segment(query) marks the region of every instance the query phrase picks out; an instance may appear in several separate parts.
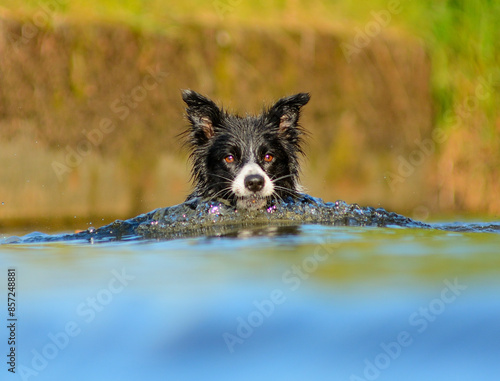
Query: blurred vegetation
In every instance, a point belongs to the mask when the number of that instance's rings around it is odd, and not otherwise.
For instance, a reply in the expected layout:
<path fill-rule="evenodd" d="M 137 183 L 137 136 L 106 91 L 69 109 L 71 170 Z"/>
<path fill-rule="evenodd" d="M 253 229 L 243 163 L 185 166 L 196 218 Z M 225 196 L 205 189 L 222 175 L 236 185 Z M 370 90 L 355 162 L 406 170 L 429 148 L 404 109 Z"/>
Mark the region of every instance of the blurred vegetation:
<path fill-rule="evenodd" d="M 15 59 L 25 68 L 17 77 L 6 70 L 1 74 L 10 76 L 7 93 L 15 93 L 16 81 L 32 82 L 35 94 L 0 95 L 0 148 L 8 143 L 13 156 L 18 151 L 11 147 L 28 147 L 32 136 L 61 158 L 66 144 L 77 144 L 82 132 L 71 130 L 71 124 L 86 123 L 109 113 L 108 103 L 141 81 L 149 66 L 162 61 L 170 76 L 159 91 L 169 93 L 163 96 L 152 91 L 138 113 L 127 119 L 127 134 L 121 139 L 108 139 L 86 163 L 72 172 L 63 184 L 54 184 L 50 190 L 61 203 L 56 215 L 75 214 L 85 215 L 130 214 L 181 201 L 188 188 L 186 158 L 174 139 L 184 124 L 178 88 L 193 87 L 241 112 L 258 111 L 262 103 L 295 91 L 312 91 L 313 99 L 304 111 L 304 125 L 313 133 L 304 170 L 304 182 L 311 195 L 381 206 L 424 219 L 431 213 L 466 212 L 500 214 L 500 126 L 498 93 L 500 52 L 500 3 L 493 0 L 396 1 L 398 12 L 347 65 L 341 47 L 374 22 L 374 12 L 387 11 L 390 1 L 351 1 L 287 0 L 256 1 L 228 0 L 214 1 L 106 0 L 100 1 L 62 0 L 18 1 L 0 0 L 0 18 L 21 20 L 21 26 L 8 26 L 22 34 L 22 25 L 44 10 L 51 10 L 44 31 L 35 37 L 36 43 Z M 10 162 L 26 170 L 1 173 L 0 191 L 10 193 L 9 213 L 0 213 L 11 218 L 23 207 L 25 217 L 37 217 L 55 209 L 50 201 L 41 206 L 35 190 L 20 192 L 31 164 L 28 154 L 20 161 L 19 155 Z M 52 55 L 54 75 L 71 71 L 71 88 L 58 89 L 59 80 L 34 76 L 45 48 L 45 61 Z M 409 173 L 401 173 L 401 157 L 408 162 L 426 139 L 433 140 L 432 151 Z M 45 103 L 36 92 L 38 80 L 42 90 L 48 81 L 51 102 Z M 7 109 L 17 107 L 31 97 L 33 106 L 20 110 L 14 119 Z M 85 208 L 74 200 L 80 189 L 85 188 Z M 65 106 L 75 112 L 58 118 L 52 115 Z M 42 45 L 43 38 L 58 29 L 59 36 Z M 123 181 L 105 181 L 121 172 Z M 44 168 L 50 167 L 54 154 L 48 154 Z M 69 56 L 70 66 L 55 57 Z M 42 105 L 47 115 L 34 117 Z M 157 156 L 160 149 L 168 151 L 159 161 Z M 106 165 L 105 154 L 112 154 L 113 160 Z M 116 209 L 108 204 L 126 205 Z M 88 185 L 100 181 L 98 188 Z"/>

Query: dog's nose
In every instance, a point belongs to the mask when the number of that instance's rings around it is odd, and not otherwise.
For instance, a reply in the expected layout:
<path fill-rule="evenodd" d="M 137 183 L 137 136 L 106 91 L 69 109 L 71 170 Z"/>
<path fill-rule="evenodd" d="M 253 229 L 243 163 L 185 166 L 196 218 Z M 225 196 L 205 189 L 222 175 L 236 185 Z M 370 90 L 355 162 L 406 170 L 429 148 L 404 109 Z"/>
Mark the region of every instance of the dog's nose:
<path fill-rule="evenodd" d="M 265 180 L 264 180 L 263 176 L 262 176 L 258 174 L 253 174 L 255 175 L 250 175 L 246 177 L 244 181 L 245 187 L 249 190 L 253 192 L 257 192 L 261 190 L 264 186 L 264 184 Z"/>

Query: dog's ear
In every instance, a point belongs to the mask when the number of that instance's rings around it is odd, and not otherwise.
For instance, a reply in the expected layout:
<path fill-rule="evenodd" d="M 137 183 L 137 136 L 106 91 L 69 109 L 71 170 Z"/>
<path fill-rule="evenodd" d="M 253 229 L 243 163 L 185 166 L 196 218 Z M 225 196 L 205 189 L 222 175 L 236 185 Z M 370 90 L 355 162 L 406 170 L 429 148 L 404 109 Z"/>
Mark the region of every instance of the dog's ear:
<path fill-rule="evenodd" d="M 192 136 L 197 139 L 201 139 L 201 143 L 207 141 L 215 135 L 214 126 L 219 125 L 222 116 L 222 112 L 213 101 L 194 91 L 188 89 L 182 91 L 182 97 L 187 106 L 186 112 L 192 127 Z"/>
<path fill-rule="evenodd" d="M 275 103 L 268 111 L 268 116 L 272 123 L 278 125 L 278 132 L 285 133 L 292 127 L 296 127 L 300 114 L 301 107 L 307 104 L 310 99 L 310 95 L 307 93 L 299 93 L 294 95 L 282 98 Z"/>

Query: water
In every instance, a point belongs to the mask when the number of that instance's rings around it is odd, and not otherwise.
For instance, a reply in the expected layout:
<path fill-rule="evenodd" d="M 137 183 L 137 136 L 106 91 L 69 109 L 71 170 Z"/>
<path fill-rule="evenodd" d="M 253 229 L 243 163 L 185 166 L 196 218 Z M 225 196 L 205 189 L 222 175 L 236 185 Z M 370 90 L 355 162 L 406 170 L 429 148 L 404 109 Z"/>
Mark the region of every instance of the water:
<path fill-rule="evenodd" d="M 361 207 L 357 204 L 348 204 L 343 201 L 326 202 L 303 193 L 299 199 L 287 198 L 283 200 L 273 200 L 267 208 L 252 211 L 244 210 L 236 210 L 225 200 L 203 200 L 197 197 L 178 205 L 158 209 L 124 221 L 119 220 L 97 229 L 91 227 L 76 234 L 50 235 L 34 232 L 20 238 L 13 236 L 4 239 L 2 243 L 27 243 L 75 240 L 85 242 L 97 243 L 122 240 L 134 240 L 155 238 L 163 240 L 205 236 L 241 236 L 249 228 L 287 230 L 291 227 L 306 224 L 316 224 L 340 226 L 393 226 L 431 228 L 431 226 L 394 213 L 388 212 L 381 208 Z"/>
<path fill-rule="evenodd" d="M 15 267 L 17 275 L 17 371 L 31 376 L 23 379 L 38 380 L 325 380 L 470 380 L 496 379 L 500 373 L 500 249 L 500 235 L 488 232 L 448 231 L 435 229 L 359 226 L 329 226 L 310 224 L 277 227 L 249 226 L 235 234 L 162 240 L 150 239 L 92 244 L 81 241 L 44 242 L 0 245 L 0 282 L 3 292 L 2 319 L 6 310 L 6 271 Z M 483 225 L 494 231 L 495 224 L 462 224 L 453 226 L 454 230 L 478 230 Z M 3 327 L 2 356 L 6 359 L 8 330 Z M 2 380 L 7 373 L 4 362 Z"/>

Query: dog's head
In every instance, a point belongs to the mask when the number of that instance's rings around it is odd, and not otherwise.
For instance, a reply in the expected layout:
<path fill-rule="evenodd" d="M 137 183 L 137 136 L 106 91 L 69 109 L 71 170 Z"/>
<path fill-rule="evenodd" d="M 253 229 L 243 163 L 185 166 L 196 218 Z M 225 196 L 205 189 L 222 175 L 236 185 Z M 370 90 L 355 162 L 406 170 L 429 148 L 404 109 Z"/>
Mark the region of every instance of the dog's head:
<path fill-rule="evenodd" d="M 298 156 L 302 153 L 301 144 L 304 133 L 298 124 L 301 107 L 309 101 L 310 97 L 308 93 L 301 93 L 280 99 L 271 107 L 258 116 L 247 116 L 243 117 L 225 112 L 209 99 L 191 90 L 185 90 L 181 93 L 187 106 L 187 116 L 191 125 L 186 134 L 191 151 L 192 173 L 195 189 L 192 195 L 207 198 L 222 198 L 232 201 L 239 209 L 257 209 L 266 206 L 270 199 L 288 196 L 296 196 L 299 189 L 298 180 L 299 171 Z"/>

